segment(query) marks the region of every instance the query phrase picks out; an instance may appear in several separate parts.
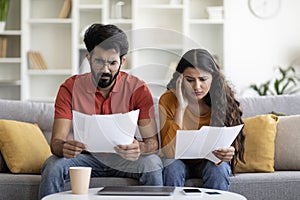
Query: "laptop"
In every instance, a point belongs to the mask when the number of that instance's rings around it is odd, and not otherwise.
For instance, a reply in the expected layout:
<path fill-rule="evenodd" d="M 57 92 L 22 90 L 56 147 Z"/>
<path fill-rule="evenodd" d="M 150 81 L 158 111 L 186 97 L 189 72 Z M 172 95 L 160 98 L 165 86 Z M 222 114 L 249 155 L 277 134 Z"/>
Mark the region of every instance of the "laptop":
<path fill-rule="evenodd" d="M 173 194 L 174 193 L 175 187 L 173 186 L 106 186 L 99 190 L 97 194 L 100 195 L 115 195 L 142 196 L 169 196 Z"/>

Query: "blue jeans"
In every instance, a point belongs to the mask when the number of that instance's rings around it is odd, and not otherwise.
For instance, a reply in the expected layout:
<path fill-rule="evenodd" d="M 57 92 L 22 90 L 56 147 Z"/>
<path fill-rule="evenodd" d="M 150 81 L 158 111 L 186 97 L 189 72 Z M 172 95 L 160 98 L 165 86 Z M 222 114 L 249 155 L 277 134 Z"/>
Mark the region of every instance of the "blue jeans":
<path fill-rule="evenodd" d="M 164 167 L 163 173 L 164 185 L 169 186 L 179 186 L 183 187 L 187 179 L 192 178 L 198 178 L 202 179 L 204 188 L 209 188 L 222 190 L 229 191 L 231 170 L 230 166 L 228 162 L 223 162 L 220 166 L 216 166 L 215 164 L 210 161 L 206 161 L 202 167 L 201 164 L 186 164 L 182 160 L 168 159 L 163 159 Z"/>
<path fill-rule="evenodd" d="M 75 158 L 67 159 L 53 155 L 47 159 L 43 166 L 42 170 L 42 174 L 39 192 L 39 198 L 42 198 L 47 195 L 63 191 L 65 183 L 70 182 L 69 171 L 69 167 L 78 166 L 83 166 L 92 167 L 91 177 L 124 177 L 138 179 L 142 185 L 152 185 L 163 186 L 162 171 L 163 166 L 161 160 L 158 156 L 154 154 L 142 156 L 136 161 L 129 161 L 124 159 L 118 155 L 114 154 L 107 156 L 101 156 L 89 154 L 80 154 Z"/>

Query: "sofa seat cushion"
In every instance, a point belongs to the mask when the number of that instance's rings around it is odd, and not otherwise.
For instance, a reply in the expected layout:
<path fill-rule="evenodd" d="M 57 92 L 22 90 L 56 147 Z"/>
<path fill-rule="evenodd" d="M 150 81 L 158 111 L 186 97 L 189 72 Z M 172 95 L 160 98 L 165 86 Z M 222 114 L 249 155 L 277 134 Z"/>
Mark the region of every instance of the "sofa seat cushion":
<path fill-rule="evenodd" d="M 107 186 L 131 186 L 140 185 L 139 181 L 135 179 L 130 178 L 112 177 L 94 177 L 90 179 L 90 183 L 89 188 L 95 188 Z M 65 184 L 64 189 L 66 191 L 71 190 L 71 186 L 69 181 L 68 183 Z"/>
<path fill-rule="evenodd" d="M 7 199 L 5 200 L 14 199 L 22 200 L 29 199 L 36 200 L 38 199 L 38 195 L 40 180 L 41 179 L 40 175 L 22 174 L 0 173 L 0 199 Z"/>
<path fill-rule="evenodd" d="M 51 154 L 50 148 L 43 134 L 39 128 L 38 125 L 34 124 L 11 120 L 0 120 L 0 149 L 4 159 L 9 169 L 13 173 L 40 173 L 42 165 L 45 161 Z"/>
<path fill-rule="evenodd" d="M 300 199 L 299 187 L 300 183 L 300 171 L 276 171 L 273 173 L 246 173 L 238 174 L 230 178 L 231 183 L 229 191 L 236 192 L 245 196 L 249 200 L 255 200 L 259 199 L 270 200 L 278 199 L 282 200 L 284 199 L 288 200 L 289 199 Z"/>
<path fill-rule="evenodd" d="M 1 193 L 0 199 L 11 199 L 26 200 L 31 199 L 33 200 L 38 199 L 39 186 L 41 178 L 41 175 L 18 174 L 4 173 L 0 173 L 0 195 Z M 126 178 L 108 177 L 93 177 L 90 181 L 90 188 L 96 188 L 106 186 L 120 186 L 135 185 L 139 185 L 139 181 L 135 179 Z M 65 190 L 71 190 L 70 183 L 66 183 L 64 189 Z"/>
<path fill-rule="evenodd" d="M 238 193 L 243 195 L 249 200 L 253 200 L 262 199 L 266 200 L 283 199 L 300 199 L 299 187 L 300 183 L 300 171 L 276 171 L 273 173 L 246 173 L 236 174 L 235 176 L 231 176 L 230 181 L 230 186 L 229 191 Z M 189 179 L 185 182 L 185 186 L 192 187 L 202 187 L 203 183 L 201 179 Z"/>
<path fill-rule="evenodd" d="M 129 178 L 113 177 L 92 177 L 90 181 L 90 188 L 93 188 L 107 186 L 123 186 L 140 185 L 139 181 L 136 179 Z M 71 190 L 70 189 L 69 184 L 65 186 L 65 189 Z"/>

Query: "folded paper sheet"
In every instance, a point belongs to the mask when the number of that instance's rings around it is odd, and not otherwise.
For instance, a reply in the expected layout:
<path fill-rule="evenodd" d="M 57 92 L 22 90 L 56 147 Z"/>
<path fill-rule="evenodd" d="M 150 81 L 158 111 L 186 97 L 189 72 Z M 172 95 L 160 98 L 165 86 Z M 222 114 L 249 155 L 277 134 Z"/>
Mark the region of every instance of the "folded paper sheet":
<path fill-rule="evenodd" d="M 127 113 L 121 114 L 99 115 L 90 115 L 84 114 L 73 110 L 73 121 L 74 139 L 83 143 L 86 145 L 88 151 L 93 152 L 115 152 L 114 147 L 121 144 L 132 144 L 137 128 L 137 123 L 139 112 L 139 110 L 135 110 Z"/>
<path fill-rule="evenodd" d="M 210 160 L 215 163 L 221 162 L 220 160 L 212 154 L 212 151 L 216 150 L 220 148 L 228 148 L 233 142 L 242 128 L 244 124 L 231 127 L 218 127 L 204 126 L 199 130 L 178 130 L 176 136 L 176 140 L 175 159 L 200 159 L 204 158 Z"/>

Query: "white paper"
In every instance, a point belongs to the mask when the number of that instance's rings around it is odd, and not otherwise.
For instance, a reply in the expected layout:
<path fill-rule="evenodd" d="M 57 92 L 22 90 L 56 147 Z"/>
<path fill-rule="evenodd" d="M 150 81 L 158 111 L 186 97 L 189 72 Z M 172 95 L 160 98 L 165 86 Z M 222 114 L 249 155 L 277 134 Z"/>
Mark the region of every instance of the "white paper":
<path fill-rule="evenodd" d="M 221 162 L 218 158 L 212 154 L 212 151 L 222 148 L 228 148 L 233 142 L 242 128 L 243 124 L 231 127 L 218 127 L 204 126 L 199 130 L 177 130 L 176 138 L 175 159 L 200 159 L 204 158 L 210 160 L 215 163 Z"/>
<path fill-rule="evenodd" d="M 108 152 L 112 153 L 115 152 L 114 147 L 121 144 L 122 145 L 131 144 L 133 141 L 135 133 L 137 129 L 137 123 L 139 112 L 139 110 L 135 110 L 127 113 L 121 114 L 99 115 L 90 115 L 84 114 L 73 110 L 73 121 L 74 139 L 85 144 L 88 151 L 93 152 Z"/>

